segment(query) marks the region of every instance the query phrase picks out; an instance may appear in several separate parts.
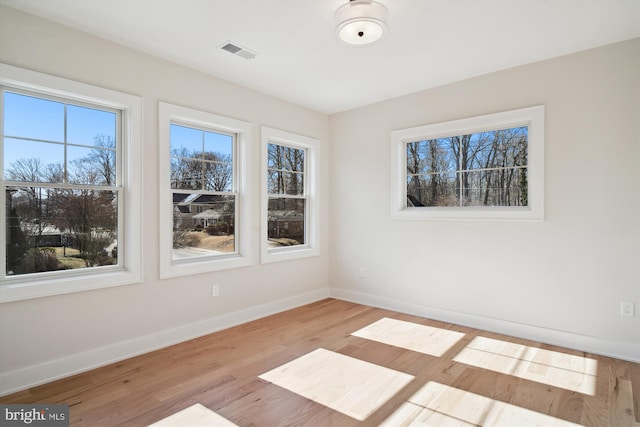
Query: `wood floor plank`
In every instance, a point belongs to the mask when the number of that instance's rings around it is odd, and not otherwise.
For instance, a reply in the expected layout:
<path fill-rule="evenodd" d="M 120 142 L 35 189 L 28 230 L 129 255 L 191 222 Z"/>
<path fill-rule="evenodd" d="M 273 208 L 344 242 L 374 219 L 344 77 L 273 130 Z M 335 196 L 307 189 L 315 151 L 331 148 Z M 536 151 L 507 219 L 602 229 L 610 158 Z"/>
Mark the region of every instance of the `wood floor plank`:
<path fill-rule="evenodd" d="M 461 396 L 497 410 L 488 420 L 505 420 L 520 417 L 550 420 L 559 425 L 608 426 L 638 427 L 640 379 L 640 364 L 585 353 L 338 300 L 327 299 L 77 375 L 0 398 L 0 403 L 65 403 L 70 405 L 70 425 L 75 426 L 147 426 L 198 403 L 240 427 L 301 426 L 326 427 L 376 426 L 387 420 L 402 407 L 412 410 L 408 402 L 423 387 L 444 393 L 430 400 L 457 413 L 465 408 L 448 401 L 449 396 Z M 319 348 L 410 375 L 415 378 L 391 396 L 362 422 L 262 379 L 261 375 Z M 435 356 L 352 335 L 383 318 L 391 319 L 463 334 L 448 350 Z M 566 368 L 572 375 L 591 368 L 596 363 L 594 395 L 584 392 L 587 388 L 566 389 L 558 379 Z M 477 367 L 460 361 L 460 357 L 479 336 L 476 344 L 494 343 L 498 357 L 475 357 Z M 496 365 L 514 354 L 503 355 L 503 350 L 520 354 L 513 362 L 513 371 L 497 369 Z M 424 414 L 420 416 L 447 419 L 451 414 Z M 527 369 L 533 370 L 522 379 L 514 375 Z M 556 380 L 545 383 L 550 371 Z M 482 346 L 481 351 L 493 351 Z"/>
<path fill-rule="evenodd" d="M 612 388 L 609 403 L 609 410 L 610 424 L 622 426 L 628 425 L 630 427 L 640 427 L 640 423 L 636 422 L 633 406 L 633 399 L 631 386 L 631 382 L 624 379 L 616 378 L 615 383 Z"/>

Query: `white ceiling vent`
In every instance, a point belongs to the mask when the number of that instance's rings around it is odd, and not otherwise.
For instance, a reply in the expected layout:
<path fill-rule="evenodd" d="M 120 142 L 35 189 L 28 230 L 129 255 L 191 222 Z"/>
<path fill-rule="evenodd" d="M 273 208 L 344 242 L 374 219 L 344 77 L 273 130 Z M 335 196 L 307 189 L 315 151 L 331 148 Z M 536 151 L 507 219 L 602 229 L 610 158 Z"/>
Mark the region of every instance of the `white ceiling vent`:
<path fill-rule="evenodd" d="M 228 41 L 223 44 L 220 48 L 235 55 L 239 56 L 245 59 L 253 59 L 256 57 L 256 53 L 246 48 L 242 47 L 237 44 Z"/>

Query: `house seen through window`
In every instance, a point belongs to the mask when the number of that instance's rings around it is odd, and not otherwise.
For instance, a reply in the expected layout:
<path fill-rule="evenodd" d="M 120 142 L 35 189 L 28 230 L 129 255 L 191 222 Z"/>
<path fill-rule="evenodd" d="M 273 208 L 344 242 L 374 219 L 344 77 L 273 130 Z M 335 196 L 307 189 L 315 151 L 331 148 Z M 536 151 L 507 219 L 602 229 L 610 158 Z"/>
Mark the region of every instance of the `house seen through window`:
<path fill-rule="evenodd" d="M 234 151 L 236 135 L 234 134 L 172 123 L 170 126 L 171 166 L 170 178 L 173 204 L 173 259 L 177 260 L 203 256 L 222 255 L 236 252 L 236 198 L 234 178 Z"/>

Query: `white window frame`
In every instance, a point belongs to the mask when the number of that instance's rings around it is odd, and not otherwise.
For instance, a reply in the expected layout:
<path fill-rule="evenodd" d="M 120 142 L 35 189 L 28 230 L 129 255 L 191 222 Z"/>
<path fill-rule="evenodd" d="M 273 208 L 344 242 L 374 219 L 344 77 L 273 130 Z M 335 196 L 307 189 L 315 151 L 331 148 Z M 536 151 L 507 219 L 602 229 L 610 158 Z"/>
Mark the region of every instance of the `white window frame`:
<path fill-rule="evenodd" d="M 267 263 L 292 260 L 320 255 L 319 240 L 319 200 L 318 193 L 319 151 L 319 140 L 314 138 L 304 136 L 270 127 L 262 126 L 261 130 L 262 150 L 261 168 L 262 186 L 261 221 L 261 263 Z M 305 216 L 305 244 L 288 247 L 268 248 L 268 202 L 269 198 L 268 187 L 268 146 L 271 143 L 305 150 L 304 187 L 304 195 L 306 199 Z"/>
<path fill-rule="evenodd" d="M 544 105 L 474 117 L 398 130 L 391 132 L 390 168 L 391 172 L 391 218 L 401 220 L 514 220 L 543 221 L 544 214 Z M 407 162 L 406 147 L 408 143 L 433 139 L 515 127 L 528 126 L 528 140 L 527 151 L 528 206 L 524 207 L 407 207 Z"/>
<path fill-rule="evenodd" d="M 249 167 L 250 163 L 249 146 L 252 140 L 252 127 L 251 123 L 165 102 L 159 102 L 159 202 L 160 278 L 163 279 L 248 266 L 252 264 L 250 187 Z M 236 249 L 234 254 L 197 257 L 178 260 L 173 260 L 173 202 L 170 181 L 170 152 L 171 148 L 170 131 L 170 124 L 176 124 L 221 131 L 237 135 L 234 156 L 234 190 L 236 197 L 236 227 L 234 231 L 236 235 Z"/>
<path fill-rule="evenodd" d="M 62 272 L 42 273 L 14 276 L 5 276 L 4 267 L 0 277 L 0 303 L 138 283 L 142 282 L 142 188 L 141 184 L 142 168 L 141 148 L 142 144 L 142 98 L 132 95 L 24 69 L 0 63 L 0 85 L 8 90 L 25 91 L 45 97 L 51 97 L 120 111 L 122 124 L 119 157 L 120 180 L 122 187 L 122 197 L 119 201 L 119 241 L 118 266 L 73 270 Z M 2 227 L 6 227 L 6 196 L 0 197 L 0 211 Z M 6 246 L 3 240 L 0 246 L 0 255 L 3 267 L 6 257 Z M 2 172 L 0 179 L 4 180 L 4 167 L 3 150 L 0 150 L 0 168 Z M 0 114 L 0 122 L 4 115 Z"/>

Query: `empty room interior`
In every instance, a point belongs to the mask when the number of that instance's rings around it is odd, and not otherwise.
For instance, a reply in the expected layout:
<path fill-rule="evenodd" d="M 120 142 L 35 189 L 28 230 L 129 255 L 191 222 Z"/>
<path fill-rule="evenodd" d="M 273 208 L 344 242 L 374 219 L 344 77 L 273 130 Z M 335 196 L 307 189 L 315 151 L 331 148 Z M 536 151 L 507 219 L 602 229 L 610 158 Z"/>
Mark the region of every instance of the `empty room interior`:
<path fill-rule="evenodd" d="M 640 0 L 377 0 L 0 0 L 0 73 L 3 205 L 0 293 L 0 419 L 21 422 L 31 409 L 76 426 L 640 426 Z"/>

